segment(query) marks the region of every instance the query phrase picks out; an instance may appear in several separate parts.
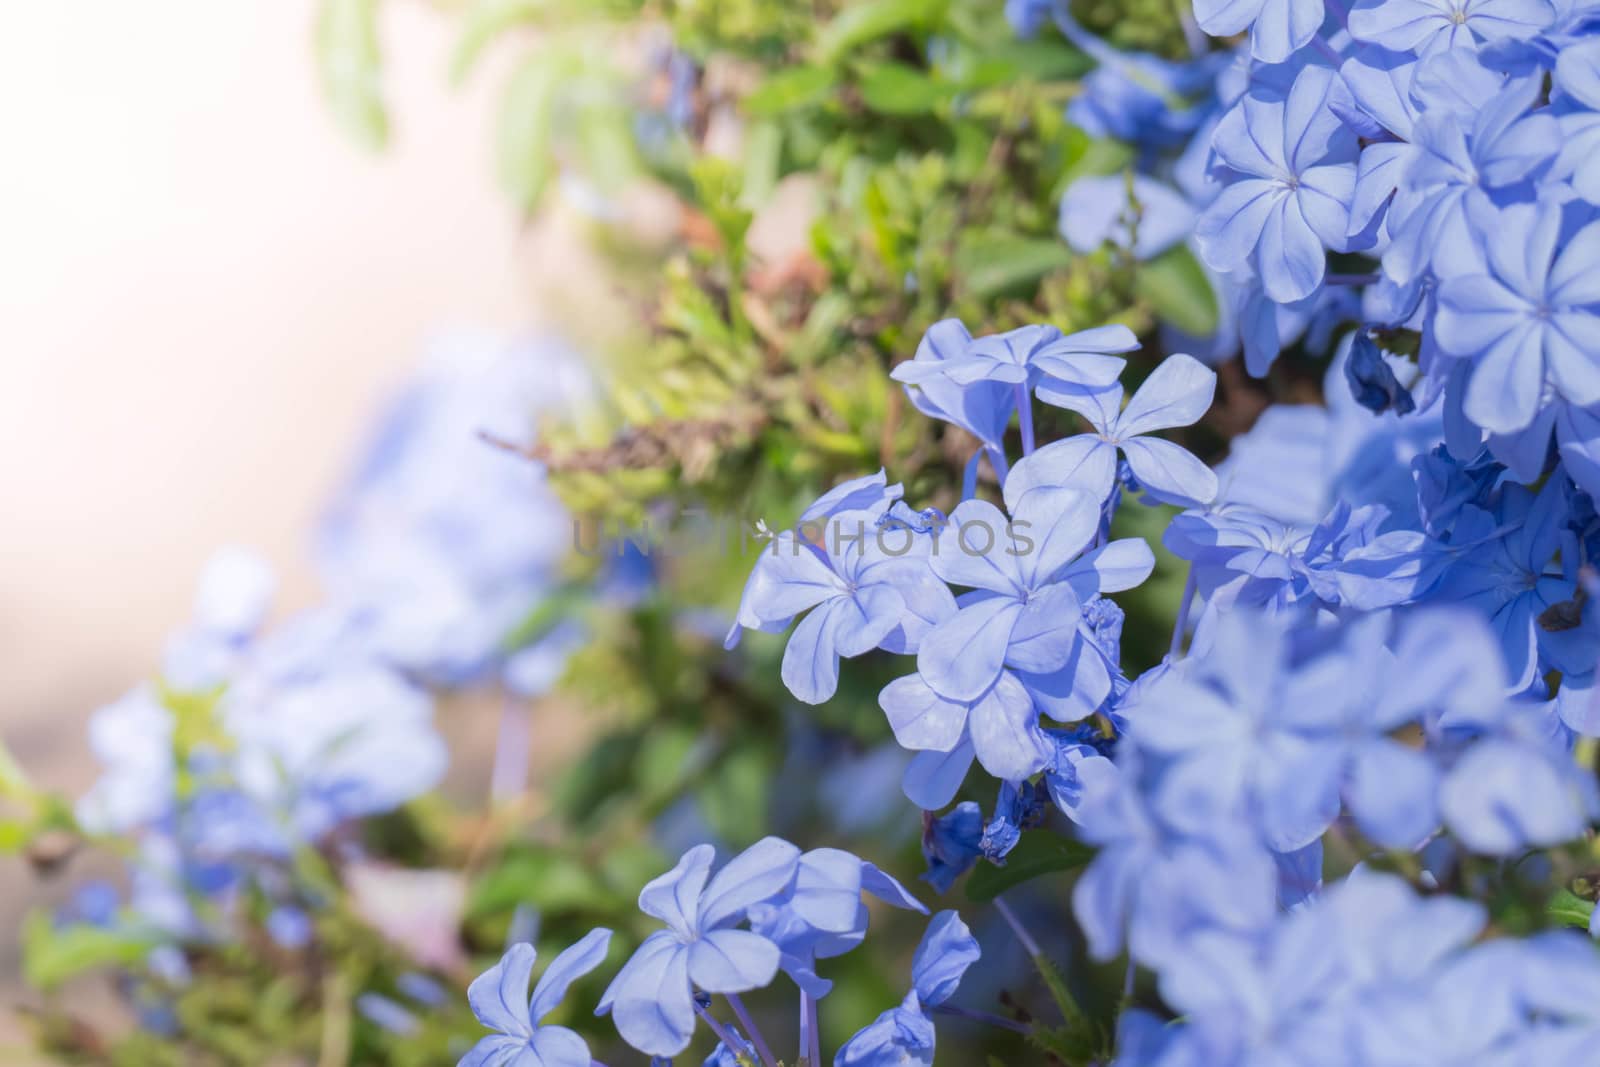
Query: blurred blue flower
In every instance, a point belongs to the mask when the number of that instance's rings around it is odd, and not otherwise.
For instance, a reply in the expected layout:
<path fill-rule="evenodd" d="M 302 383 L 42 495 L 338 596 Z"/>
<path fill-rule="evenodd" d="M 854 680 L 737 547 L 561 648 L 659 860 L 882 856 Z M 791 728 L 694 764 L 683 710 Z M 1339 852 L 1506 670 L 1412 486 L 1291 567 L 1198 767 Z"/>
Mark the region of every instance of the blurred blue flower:
<path fill-rule="evenodd" d="M 1133 253 L 1137 260 L 1151 259 L 1184 240 L 1195 226 L 1196 210 L 1185 198 L 1163 182 L 1137 174 L 1131 178 L 1132 191 L 1130 196 L 1128 176 L 1082 176 L 1067 187 L 1060 204 L 1058 231 L 1073 250 L 1087 254 L 1108 243 Z"/>

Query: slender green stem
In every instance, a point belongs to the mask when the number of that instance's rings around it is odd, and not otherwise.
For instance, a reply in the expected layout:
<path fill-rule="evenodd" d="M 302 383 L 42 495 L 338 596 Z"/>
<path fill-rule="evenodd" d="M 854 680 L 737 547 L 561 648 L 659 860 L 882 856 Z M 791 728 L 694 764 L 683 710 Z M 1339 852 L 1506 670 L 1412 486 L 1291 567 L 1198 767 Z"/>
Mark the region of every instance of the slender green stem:
<path fill-rule="evenodd" d="M 995 907 L 1029 955 L 1063 1017 L 1069 1024 L 1084 1019 L 1083 1013 L 1059 972 L 1003 898 L 998 896 L 994 900 Z"/>

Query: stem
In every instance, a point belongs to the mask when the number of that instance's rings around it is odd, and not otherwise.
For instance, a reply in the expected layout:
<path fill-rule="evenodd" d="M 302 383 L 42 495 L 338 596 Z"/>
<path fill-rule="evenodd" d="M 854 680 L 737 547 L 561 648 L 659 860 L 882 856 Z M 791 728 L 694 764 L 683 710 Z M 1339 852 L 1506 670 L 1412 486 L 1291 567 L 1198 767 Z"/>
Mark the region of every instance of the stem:
<path fill-rule="evenodd" d="M 1073 1024 L 1085 1018 L 1082 1011 L 1056 968 L 1002 897 L 995 896 L 994 904 L 1028 954 L 1066 1022 Z"/>
<path fill-rule="evenodd" d="M 983 449 L 979 449 L 970 457 L 964 469 L 962 501 L 973 499 L 976 494 L 979 462 L 984 454 Z"/>
<path fill-rule="evenodd" d="M 732 1034 L 705 1009 L 696 1002 L 695 1009 L 721 1043 L 737 1058 L 741 1043 Z"/>
<path fill-rule="evenodd" d="M 507 693 L 502 703 L 495 754 L 492 768 L 490 791 L 492 802 L 502 802 L 521 794 L 526 789 L 528 774 L 529 717 L 527 703 Z"/>
<path fill-rule="evenodd" d="M 1334 14 L 1342 25 L 1347 25 L 1348 21 L 1348 11 L 1340 0 L 1324 0 L 1324 4 L 1326 9 Z"/>
<path fill-rule="evenodd" d="M 1184 639 L 1188 626 L 1188 621 L 1192 604 L 1196 591 L 1196 578 L 1192 562 L 1188 572 L 1173 631 L 1170 648 L 1170 656 L 1175 660 L 1180 658 Z"/>
<path fill-rule="evenodd" d="M 992 468 L 998 481 L 1003 485 L 1008 476 L 1009 470 L 1004 451 L 999 446 L 986 446 Z"/>
<path fill-rule="evenodd" d="M 997 896 L 993 899 L 995 907 L 1021 944 L 1029 956 L 1036 958 L 1042 955 L 1040 947 L 1015 914 L 1003 897 Z"/>
<path fill-rule="evenodd" d="M 1325 284 L 1339 286 L 1359 286 L 1377 283 L 1381 279 L 1377 273 L 1358 274 L 1328 273 L 1325 277 Z"/>
<path fill-rule="evenodd" d="M 801 1058 L 810 1067 L 822 1067 L 818 1021 L 817 1002 L 808 993 L 801 991 L 801 1007 L 802 1011 L 801 1028 L 802 1043 Z"/>
<path fill-rule="evenodd" d="M 1029 1026 L 995 1014 L 968 1009 L 947 1003 L 933 1006 L 930 1010 L 936 1013 L 957 1017 L 1026 1035 L 1032 1034 L 1032 1030 Z"/>
<path fill-rule="evenodd" d="M 725 997 L 755 1048 L 765 1067 L 777 1067 L 777 1062 L 755 1021 L 745 1007 L 738 994 L 728 993 Z"/>
<path fill-rule="evenodd" d="M 1018 411 L 1024 457 L 1030 455 L 1034 452 L 1035 441 L 1031 405 L 1031 394 L 1025 382 L 1015 384 L 1016 404 Z"/>

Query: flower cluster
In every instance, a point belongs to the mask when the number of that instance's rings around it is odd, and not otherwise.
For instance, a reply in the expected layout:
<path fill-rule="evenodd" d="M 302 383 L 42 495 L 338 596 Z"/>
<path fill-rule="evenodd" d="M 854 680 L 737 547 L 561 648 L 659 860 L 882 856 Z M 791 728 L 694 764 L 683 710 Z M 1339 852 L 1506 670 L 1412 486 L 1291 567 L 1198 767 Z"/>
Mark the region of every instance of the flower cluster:
<path fill-rule="evenodd" d="M 632 1047 L 663 1063 L 688 1048 L 699 1018 L 719 1042 L 707 1065 L 776 1064 L 771 1048 L 739 994 L 769 986 L 781 970 L 792 979 L 800 994 L 800 1062 L 821 1063 L 818 1006 L 832 985 L 816 973 L 816 960 L 844 954 L 862 943 L 870 920 L 863 893 L 893 906 L 926 914 L 926 909 L 895 880 L 870 863 L 839 849 L 819 849 L 804 853 L 785 840 L 766 838 L 729 860 L 713 875 L 714 847 L 694 846 L 673 869 L 647 884 L 639 895 L 639 910 L 666 925 L 642 941 L 605 990 L 596 1013 L 613 1017 L 620 1035 Z M 612 932 L 599 928 L 555 959 L 522 1009 L 535 954 L 529 944 L 513 944 L 503 959 L 472 984 L 472 1007 L 481 1022 L 498 1033 L 483 1039 L 461 1061 L 462 1067 L 529 1062 L 554 1067 L 590 1067 L 589 1047 L 571 1029 L 541 1025 L 574 981 L 603 962 Z M 954 994 L 965 972 L 981 956 L 977 942 L 955 911 L 944 911 L 931 920 L 912 964 L 912 989 L 899 1007 L 890 1009 L 847 1042 L 834 1060 L 841 1067 L 890 1067 L 895 1064 L 932 1063 L 936 1035 L 930 1014 Z M 739 1022 L 719 1021 L 712 997 L 721 996 Z"/>
<path fill-rule="evenodd" d="M 207 942 L 234 938 L 245 904 L 267 911 L 266 929 L 284 948 L 299 949 L 312 938 L 312 915 L 328 904 L 327 888 L 309 884 L 295 870 L 297 852 L 318 846 L 353 864 L 365 859 L 352 825 L 392 811 L 438 786 L 449 757 L 434 722 L 434 692 L 499 675 L 508 691 L 530 697 L 550 688 L 572 636 L 558 631 L 533 646 L 510 650 L 507 635 L 540 602 L 566 549 L 564 516 L 536 469 L 501 446 L 530 445 L 536 396 L 551 399 L 547 375 L 576 373 L 564 349 L 548 344 L 507 346 L 460 337 L 443 345 L 386 414 L 350 485 L 337 498 L 321 531 L 319 556 L 327 588 L 324 602 L 269 626 L 278 580 L 265 560 L 239 547 L 219 551 L 202 573 L 190 622 L 169 640 L 159 678 L 95 712 L 89 738 L 103 774 L 77 805 L 78 824 L 90 834 L 126 836 L 135 842 L 127 926 L 160 942 Z"/>

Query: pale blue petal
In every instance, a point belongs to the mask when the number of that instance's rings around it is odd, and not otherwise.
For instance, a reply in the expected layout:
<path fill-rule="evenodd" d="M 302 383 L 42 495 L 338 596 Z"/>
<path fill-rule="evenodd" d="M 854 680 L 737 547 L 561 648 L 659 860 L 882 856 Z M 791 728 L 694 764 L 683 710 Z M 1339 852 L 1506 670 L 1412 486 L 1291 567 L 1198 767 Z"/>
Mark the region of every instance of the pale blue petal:
<path fill-rule="evenodd" d="M 895 907 L 927 914 L 927 909 L 904 886 L 891 876 L 869 862 L 862 862 L 862 888 L 879 899 Z"/>
<path fill-rule="evenodd" d="M 514 1037 L 527 1038 L 534 1030 L 528 1002 L 529 982 L 536 958 L 536 949 L 527 943 L 518 943 L 511 946 L 499 962 L 474 980 L 468 988 L 468 1002 L 475 1016 L 486 1027 Z"/>
<path fill-rule="evenodd" d="M 1178 445 L 1158 438 L 1140 437 L 1121 442 L 1121 446 L 1136 479 L 1147 494 L 1162 502 L 1188 507 L 1201 506 L 1213 500 L 1219 490 L 1215 472 Z"/>
<path fill-rule="evenodd" d="M 905 748 L 916 751 L 926 750 L 947 752 L 960 742 L 966 726 L 969 706 L 967 702 L 947 700 L 935 693 L 919 675 L 913 674 L 892 681 L 879 694 L 879 704 L 886 716 L 897 743 Z"/>
<path fill-rule="evenodd" d="M 718 929 L 705 933 L 688 947 L 688 976 L 699 988 L 711 993 L 739 993 L 764 987 L 772 982 L 779 968 L 780 954 L 778 947 L 768 939 L 748 930 Z"/>
<path fill-rule="evenodd" d="M 620 1036 L 631 1046 L 644 1054 L 671 1057 L 687 1048 L 693 1035 L 695 1016 L 688 970 L 689 949 L 667 931 L 660 931 L 646 939 L 608 989 L 596 1013 L 603 1014 L 609 1010 Z"/>
<path fill-rule="evenodd" d="M 1012 515 L 1011 525 L 1018 538 L 1005 550 L 1018 552 L 1018 566 L 1024 581 L 1024 588 L 1036 590 L 1048 583 L 1091 543 L 1099 526 L 1101 497 L 1095 493 L 1074 487 L 1041 486 L 1023 495 Z"/>
<path fill-rule="evenodd" d="M 797 700 L 814 705 L 824 703 L 833 696 L 837 689 L 839 673 L 839 651 L 835 644 L 838 620 L 835 613 L 850 610 L 842 597 L 833 599 L 806 615 L 795 628 L 785 649 L 780 671 L 781 680 Z"/>
<path fill-rule="evenodd" d="M 638 900 L 640 910 L 678 930 L 688 932 L 698 911 L 700 898 L 715 857 L 715 850 L 710 844 L 702 844 L 691 849 L 683 855 L 673 869 L 652 880 L 641 890 Z"/>
<path fill-rule="evenodd" d="M 1164 359 L 1137 390 L 1117 420 L 1116 431 L 1119 438 L 1149 433 L 1157 430 L 1188 426 L 1199 420 L 1212 405 L 1217 378 L 1215 372 L 1191 356 L 1179 353 Z"/>
<path fill-rule="evenodd" d="M 936 575 L 951 584 L 1012 595 L 1020 593 L 1024 586 L 1019 558 L 1011 533 L 1011 521 L 997 508 L 988 502 L 974 499 L 962 502 L 949 516 L 948 524 L 936 534 L 936 543 L 928 562 Z"/>
<path fill-rule="evenodd" d="M 729 861 L 711 880 L 701 897 L 698 915 L 699 929 L 707 930 L 739 919 L 750 906 L 767 900 L 790 889 L 796 875 L 800 853 L 797 847 L 782 839 L 769 836 L 753 844 Z"/>
<path fill-rule="evenodd" d="M 969 741 L 964 740 L 949 752 L 917 752 L 904 773 L 902 788 L 908 799 L 924 810 L 933 811 L 941 809 L 953 800 L 968 772 L 974 757 L 973 748 Z"/>
<path fill-rule="evenodd" d="M 1102 500 L 1110 496 L 1116 478 L 1116 448 L 1097 436 L 1085 434 L 1067 438 L 1042 447 L 1012 467 L 1003 489 L 1006 505 L 1014 513 L 1021 507 L 1024 497 L 1033 490 L 1045 487 L 1068 487 L 1081 489 Z"/>
<path fill-rule="evenodd" d="M 1012 674 L 1004 673 L 993 689 L 974 705 L 969 718 L 969 733 L 972 747 L 979 761 L 989 774 L 1006 781 L 1018 781 L 1030 777 L 1048 765 L 1053 751 L 1040 728 L 1038 713 L 1028 692 Z"/>
<path fill-rule="evenodd" d="M 1438 776 L 1432 761 L 1421 752 L 1383 737 L 1359 747 L 1352 765 L 1346 789 L 1347 805 L 1364 834 L 1380 846 L 1399 849 L 1414 849 L 1437 827 L 1439 819 L 1436 802 Z"/>
<path fill-rule="evenodd" d="M 995 597 L 971 604 L 931 631 L 924 640 L 917 656 L 918 671 L 931 688 L 942 696 L 954 700 L 973 701 L 989 690 L 999 676 L 1009 647 L 1012 631 L 1022 610 L 1020 602 L 1004 597 Z"/>
<path fill-rule="evenodd" d="M 932 1007 L 944 1003 L 955 993 L 967 969 L 981 957 L 980 946 L 956 911 L 946 910 L 933 917 L 915 953 L 912 964 L 912 987 L 923 1006 Z"/>
<path fill-rule="evenodd" d="M 572 983 L 592 971 L 605 961 L 612 933 L 609 929 L 597 928 L 557 956 L 550 964 L 535 987 L 529 1006 L 529 1016 L 536 1021 L 544 1018 L 563 1000 Z"/>
<path fill-rule="evenodd" d="M 531 1048 L 534 1058 L 526 1067 L 590 1067 L 592 1062 L 587 1044 L 576 1032 L 561 1026 L 540 1027 L 531 1040 Z"/>

